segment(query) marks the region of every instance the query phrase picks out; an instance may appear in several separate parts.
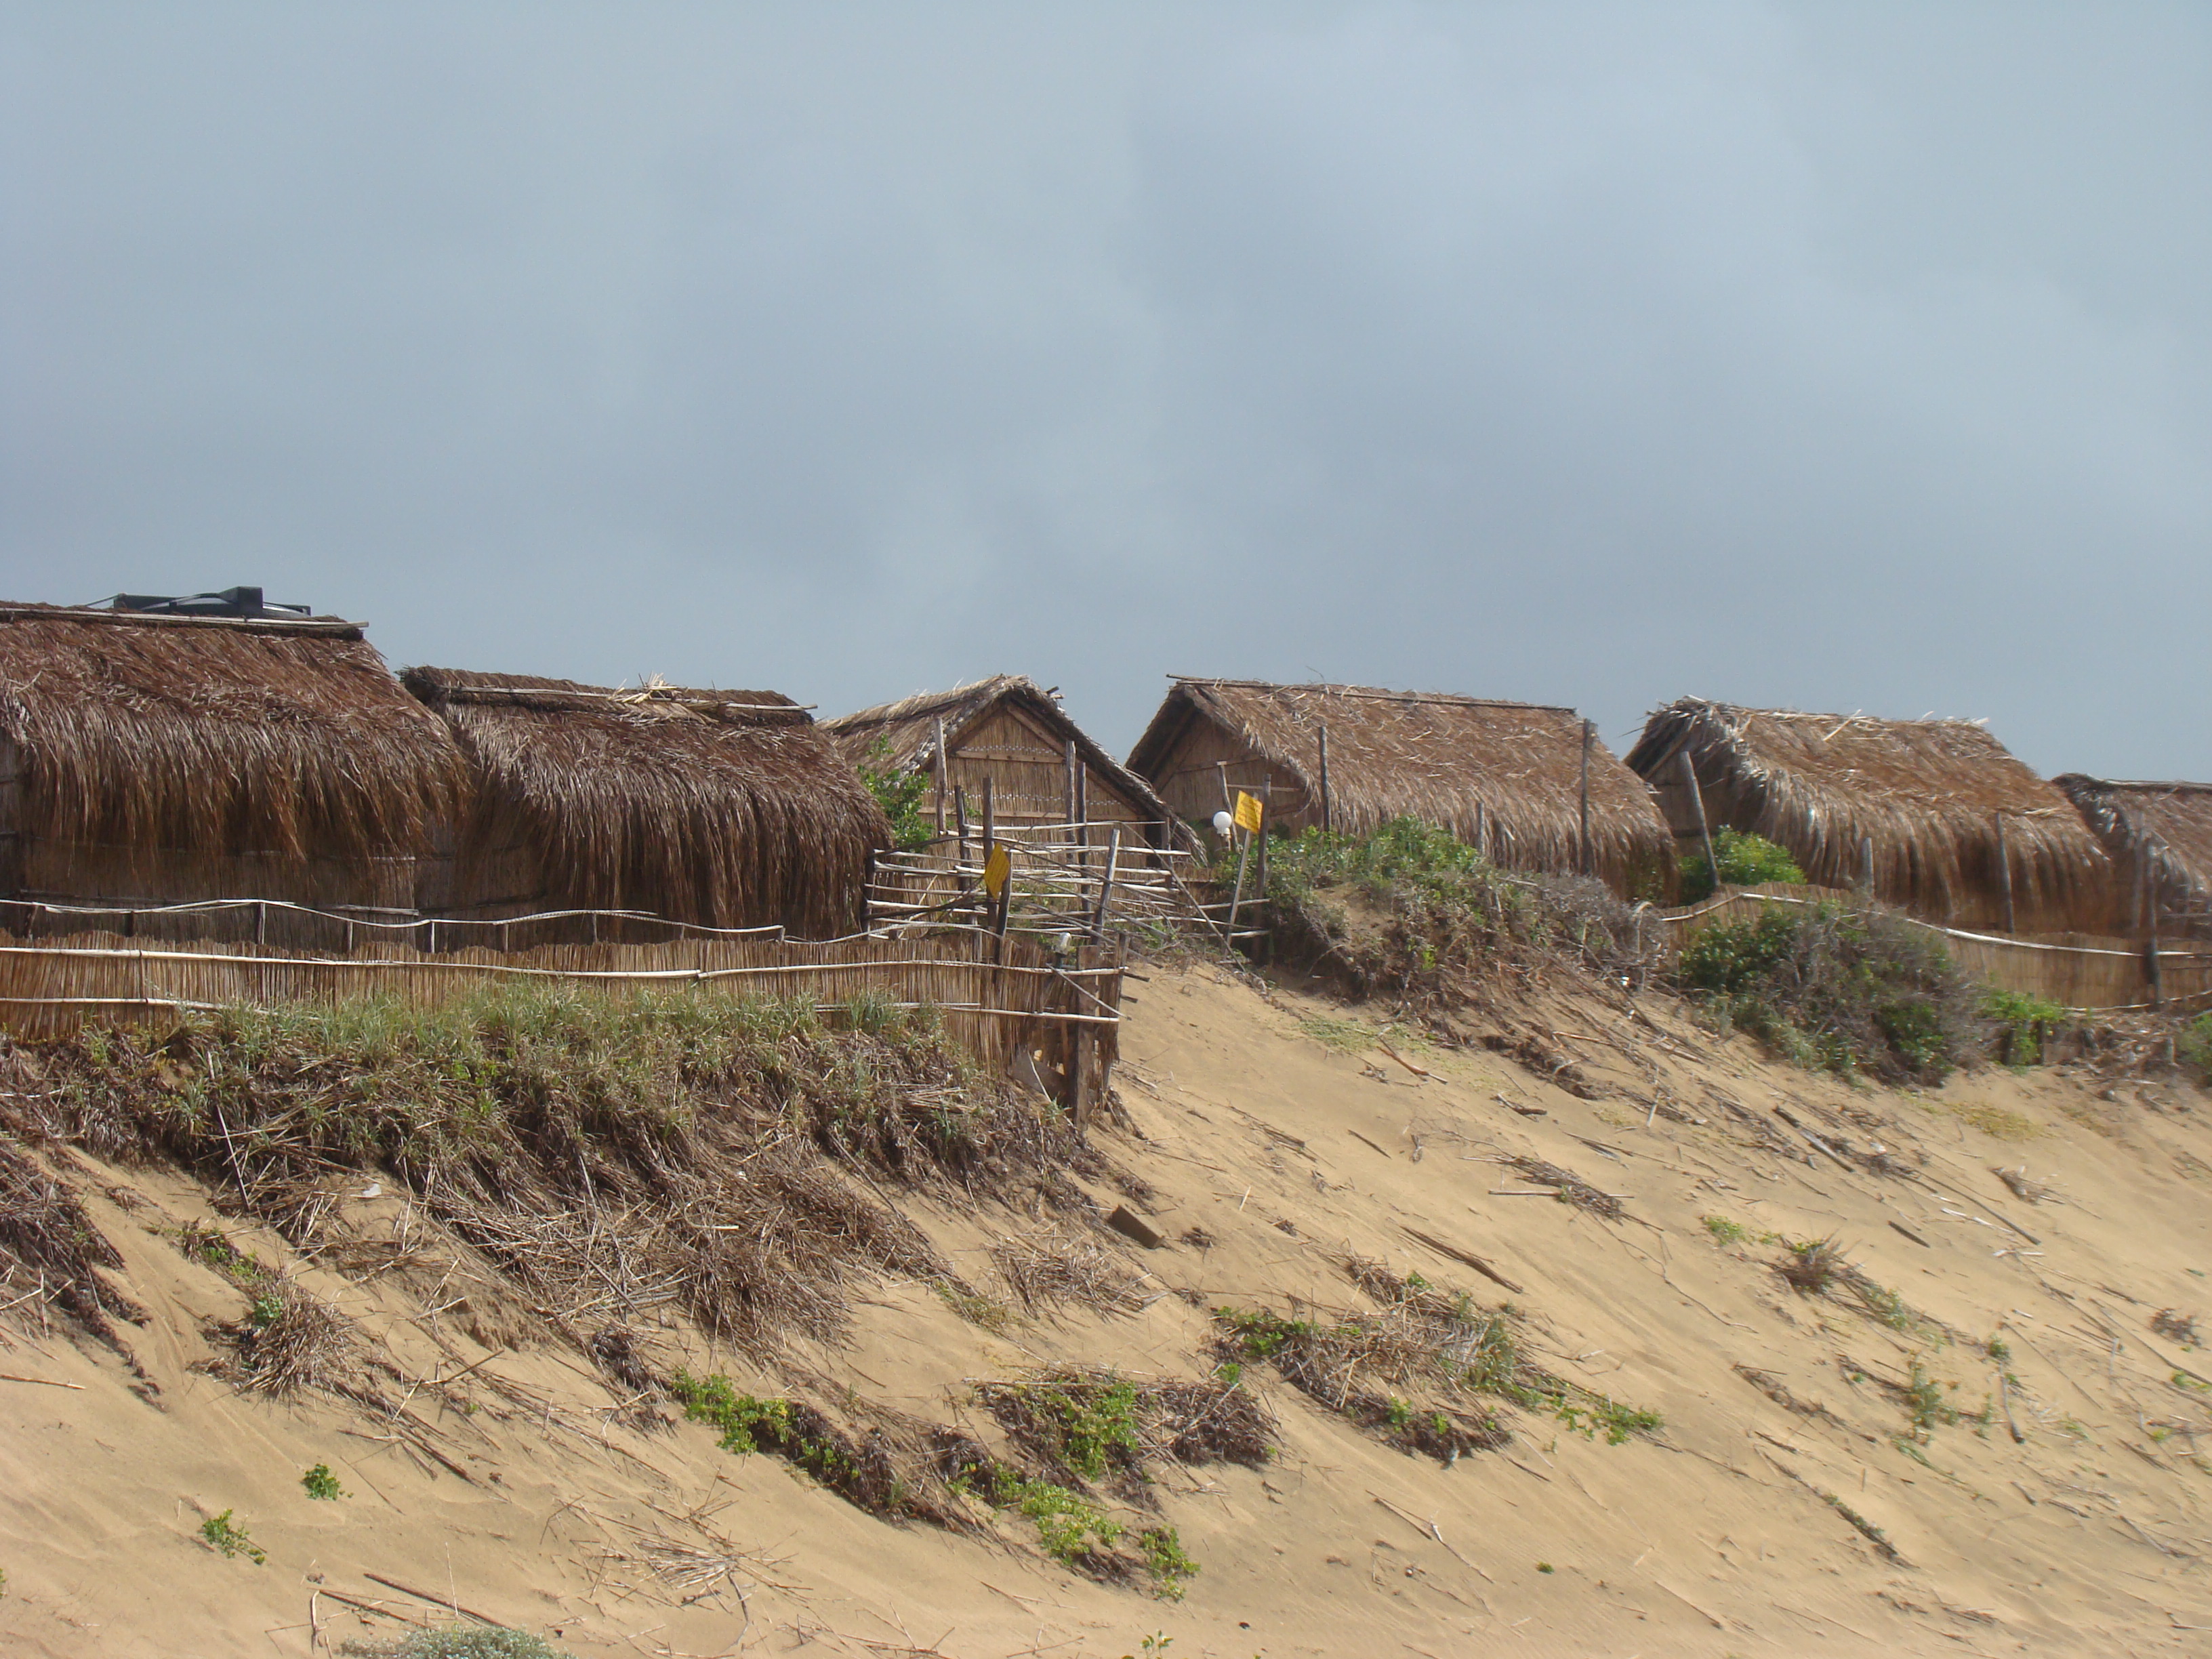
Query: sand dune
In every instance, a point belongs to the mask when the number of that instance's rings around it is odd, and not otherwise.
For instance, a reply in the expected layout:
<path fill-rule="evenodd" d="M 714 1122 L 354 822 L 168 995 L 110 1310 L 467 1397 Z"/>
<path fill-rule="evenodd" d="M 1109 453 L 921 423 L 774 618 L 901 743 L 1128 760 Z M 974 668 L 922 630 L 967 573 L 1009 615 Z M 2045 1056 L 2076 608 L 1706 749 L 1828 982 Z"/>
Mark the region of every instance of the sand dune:
<path fill-rule="evenodd" d="M 1071 1363 L 1165 1377 L 1210 1373 L 1218 1308 L 1357 1310 L 1374 1304 L 1344 1270 L 1347 1255 L 1516 1310 L 1545 1368 L 1664 1423 L 1612 1444 L 1541 1410 L 1504 1408 L 1511 1442 L 1450 1462 L 1398 1450 L 1253 1362 L 1244 1377 L 1280 1425 L 1267 1466 L 1160 1464 L 1150 1498 L 1200 1569 L 1179 1602 L 1088 1580 L 1046 1559 L 1018 1517 L 974 1535 L 876 1520 L 770 1455 L 732 1456 L 696 1422 L 647 1431 L 574 1351 L 536 1335 L 483 1265 L 423 1227 L 390 1185 L 346 1206 L 350 1233 L 407 1247 L 350 1275 L 218 1215 L 207 1191 L 176 1175 L 53 1154 L 125 1261 L 112 1279 L 149 1316 L 120 1329 L 130 1358 L 15 1310 L 0 1342 L 0 1650 L 20 1656 L 309 1654 L 466 1613 L 535 1631 L 573 1654 L 921 1653 L 963 1659 L 1138 1654 L 1147 1635 L 1186 1655 L 2202 1653 L 2212 1638 L 2212 1469 L 2195 1451 L 2212 1424 L 2212 1359 L 2152 1324 L 2212 1317 L 2212 1097 L 2184 1084 L 1998 1068 L 1923 1093 L 1848 1089 L 1696 1030 L 1668 999 L 1536 998 L 1515 1012 L 1582 1079 L 1571 1093 L 1504 1054 L 1364 1038 L 1371 1015 L 1202 969 L 1157 971 L 1135 990 L 1117 1083 L 1132 1127 L 1103 1132 L 1165 1245 L 1094 1238 L 1142 1280 L 1139 1311 L 1105 1316 L 1079 1305 L 980 1326 L 923 1283 L 867 1283 L 849 1344 L 795 1347 L 776 1373 L 647 1319 L 658 1364 L 726 1371 L 736 1382 L 998 1434 L 973 1388 Z M 177 1241 L 188 1223 L 213 1226 L 350 1317 L 402 1377 L 426 1439 L 325 1390 L 274 1403 L 210 1374 L 244 1293 Z M 986 1253 L 1040 1217 L 897 1199 L 971 1285 L 1008 1301 Z M 1834 1238 L 1863 1289 L 1801 1294 L 1774 1271 L 1788 1242 Z M 227 1511 L 267 1558 L 224 1557 L 202 1539 L 203 1522 Z M 1551 1197 L 1561 1171 L 1620 1200 L 1617 1219 Z M 326 1463 L 349 1495 L 317 1502 L 300 1479 Z M 2026 1197 L 1992 1171 L 2026 1169 Z"/>

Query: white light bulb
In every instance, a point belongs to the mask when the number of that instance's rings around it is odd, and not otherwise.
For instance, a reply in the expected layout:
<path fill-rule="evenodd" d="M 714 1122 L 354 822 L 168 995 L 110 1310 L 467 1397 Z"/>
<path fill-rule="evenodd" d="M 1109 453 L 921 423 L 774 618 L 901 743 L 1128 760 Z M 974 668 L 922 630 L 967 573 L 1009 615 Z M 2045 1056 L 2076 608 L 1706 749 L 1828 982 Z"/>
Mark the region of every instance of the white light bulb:
<path fill-rule="evenodd" d="M 1215 812 L 1212 820 L 1212 826 L 1218 836 L 1226 840 L 1231 836 L 1235 825 L 1232 815 L 1224 810 Z"/>

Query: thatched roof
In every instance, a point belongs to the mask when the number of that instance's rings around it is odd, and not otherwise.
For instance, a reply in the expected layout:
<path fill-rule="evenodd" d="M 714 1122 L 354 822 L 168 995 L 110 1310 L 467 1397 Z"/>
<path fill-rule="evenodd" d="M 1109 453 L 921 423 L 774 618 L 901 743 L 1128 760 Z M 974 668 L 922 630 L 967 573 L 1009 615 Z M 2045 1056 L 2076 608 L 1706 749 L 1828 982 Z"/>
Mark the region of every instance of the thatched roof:
<path fill-rule="evenodd" d="M 1166 793 L 1187 738 L 1208 721 L 1304 790 L 1311 821 L 1320 818 L 1320 731 L 1328 729 L 1330 823 L 1339 831 L 1364 833 L 1398 816 L 1422 819 L 1473 842 L 1478 832 L 1500 865 L 1534 870 L 1571 871 L 1579 866 L 1583 722 L 1573 708 L 1335 684 L 1291 684 L 1180 677 L 1130 756 L 1130 766 Z M 1589 759 L 1591 847 L 1595 872 L 1626 893 L 1668 884 L 1673 869 L 1673 840 L 1643 783 L 1593 737 Z"/>
<path fill-rule="evenodd" d="M 857 927 L 870 852 L 890 845 L 890 827 L 875 799 L 795 702 L 775 692 L 699 690 L 658 686 L 629 693 L 558 679 L 412 667 L 403 677 L 409 690 L 446 716 L 477 775 L 477 799 L 461 850 L 463 892 L 468 892 L 486 860 L 518 846 L 535 854 L 545 896 L 580 906 L 635 909 L 712 927 L 781 924 L 802 936 L 829 937 Z"/>
<path fill-rule="evenodd" d="M 934 766 L 939 722 L 942 721 L 948 751 L 958 751 L 963 735 L 1002 705 L 1013 705 L 1063 743 L 1073 739 L 1084 764 L 1123 794 L 1131 807 L 1154 822 L 1173 824 L 1173 816 L 1150 784 L 1106 750 L 1066 714 L 1056 697 L 1024 675 L 998 675 L 939 692 L 927 692 L 825 720 L 820 724 L 853 764 L 925 771 Z"/>
<path fill-rule="evenodd" d="M 2109 781 L 2069 773 L 2052 781 L 2066 793 L 2117 863 L 2123 882 L 2131 882 L 2139 861 L 2147 865 L 2164 912 L 2185 912 L 2203 921 L 2212 908 L 2212 783 Z"/>
<path fill-rule="evenodd" d="M 443 725 L 406 695 L 357 624 L 337 620 L 222 620 L 15 605 L 0 606 L 0 732 L 21 750 L 20 830 L 33 839 L 96 846 L 106 865 L 197 858 L 216 861 L 246 853 L 268 860 L 343 865 L 426 854 L 438 826 L 452 818 L 465 787 L 461 758 Z"/>
<path fill-rule="evenodd" d="M 1786 848 L 1812 883 L 1851 888 L 1861 879 L 1863 838 L 1873 839 L 1876 892 L 1884 901 L 1933 919 L 1981 927 L 2002 925 L 2003 893 L 1998 876 L 1997 823 L 2001 818 L 2019 931 L 2109 930 L 2113 878 L 2110 861 L 2061 791 L 2010 754 L 1979 722 L 1947 719 L 1898 720 L 1784 710 L 1758 710 L 1687 697 L 1653 713 L 1627 763 L 1663 791 L 1674 787 L 1682 750 L 1690 752 L 1711 822 L 1759 834 Z"/>

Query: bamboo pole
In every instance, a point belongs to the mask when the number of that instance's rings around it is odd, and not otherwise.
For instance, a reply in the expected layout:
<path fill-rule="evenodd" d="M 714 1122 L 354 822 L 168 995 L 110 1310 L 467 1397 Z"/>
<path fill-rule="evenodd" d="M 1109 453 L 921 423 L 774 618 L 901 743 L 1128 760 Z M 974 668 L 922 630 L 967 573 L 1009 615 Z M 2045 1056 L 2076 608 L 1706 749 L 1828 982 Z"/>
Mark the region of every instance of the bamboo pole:
<path fill-rule="evenodd" d="M 939 715 L 935 721 L 935 743 L 933 762 L 935 781 L 935 800 L 934 825 L 937 835 L 941 837 L 946 828 L 948 763 L 945 751 L 946 736 L 944 720 Z"/>

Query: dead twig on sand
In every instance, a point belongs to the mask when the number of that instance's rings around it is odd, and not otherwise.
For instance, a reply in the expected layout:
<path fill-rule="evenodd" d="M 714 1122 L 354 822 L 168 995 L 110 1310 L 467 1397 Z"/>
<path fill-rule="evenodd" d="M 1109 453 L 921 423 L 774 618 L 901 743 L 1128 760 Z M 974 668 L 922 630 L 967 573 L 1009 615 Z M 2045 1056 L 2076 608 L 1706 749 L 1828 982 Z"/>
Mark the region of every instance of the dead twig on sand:
<path fill-rule="evenodd" d="M 1444 1539 L 1433 1518 L 1422 1522 L 1378 1495 L 1370 1492 L 1370 1498 L 1387 1510 L 1407 1523 L 1425 1532 L 1456 1560 L 1488 1583 L 1495 1583 L 1494 1580 L 1478 1565 L 1462 1555 Z"/>
<path fill-rule="evenodd" d="M 1401 1229 L 1409 1237 L 1429 1249 L 1472 1268 L 1513 1294 L 1526 1294 L 1522 1287 L 1505 1277 L 1484 1259 L 1462 1249 L 1444 1243 L 1421 1231 L 1407 1226 Z"/>

